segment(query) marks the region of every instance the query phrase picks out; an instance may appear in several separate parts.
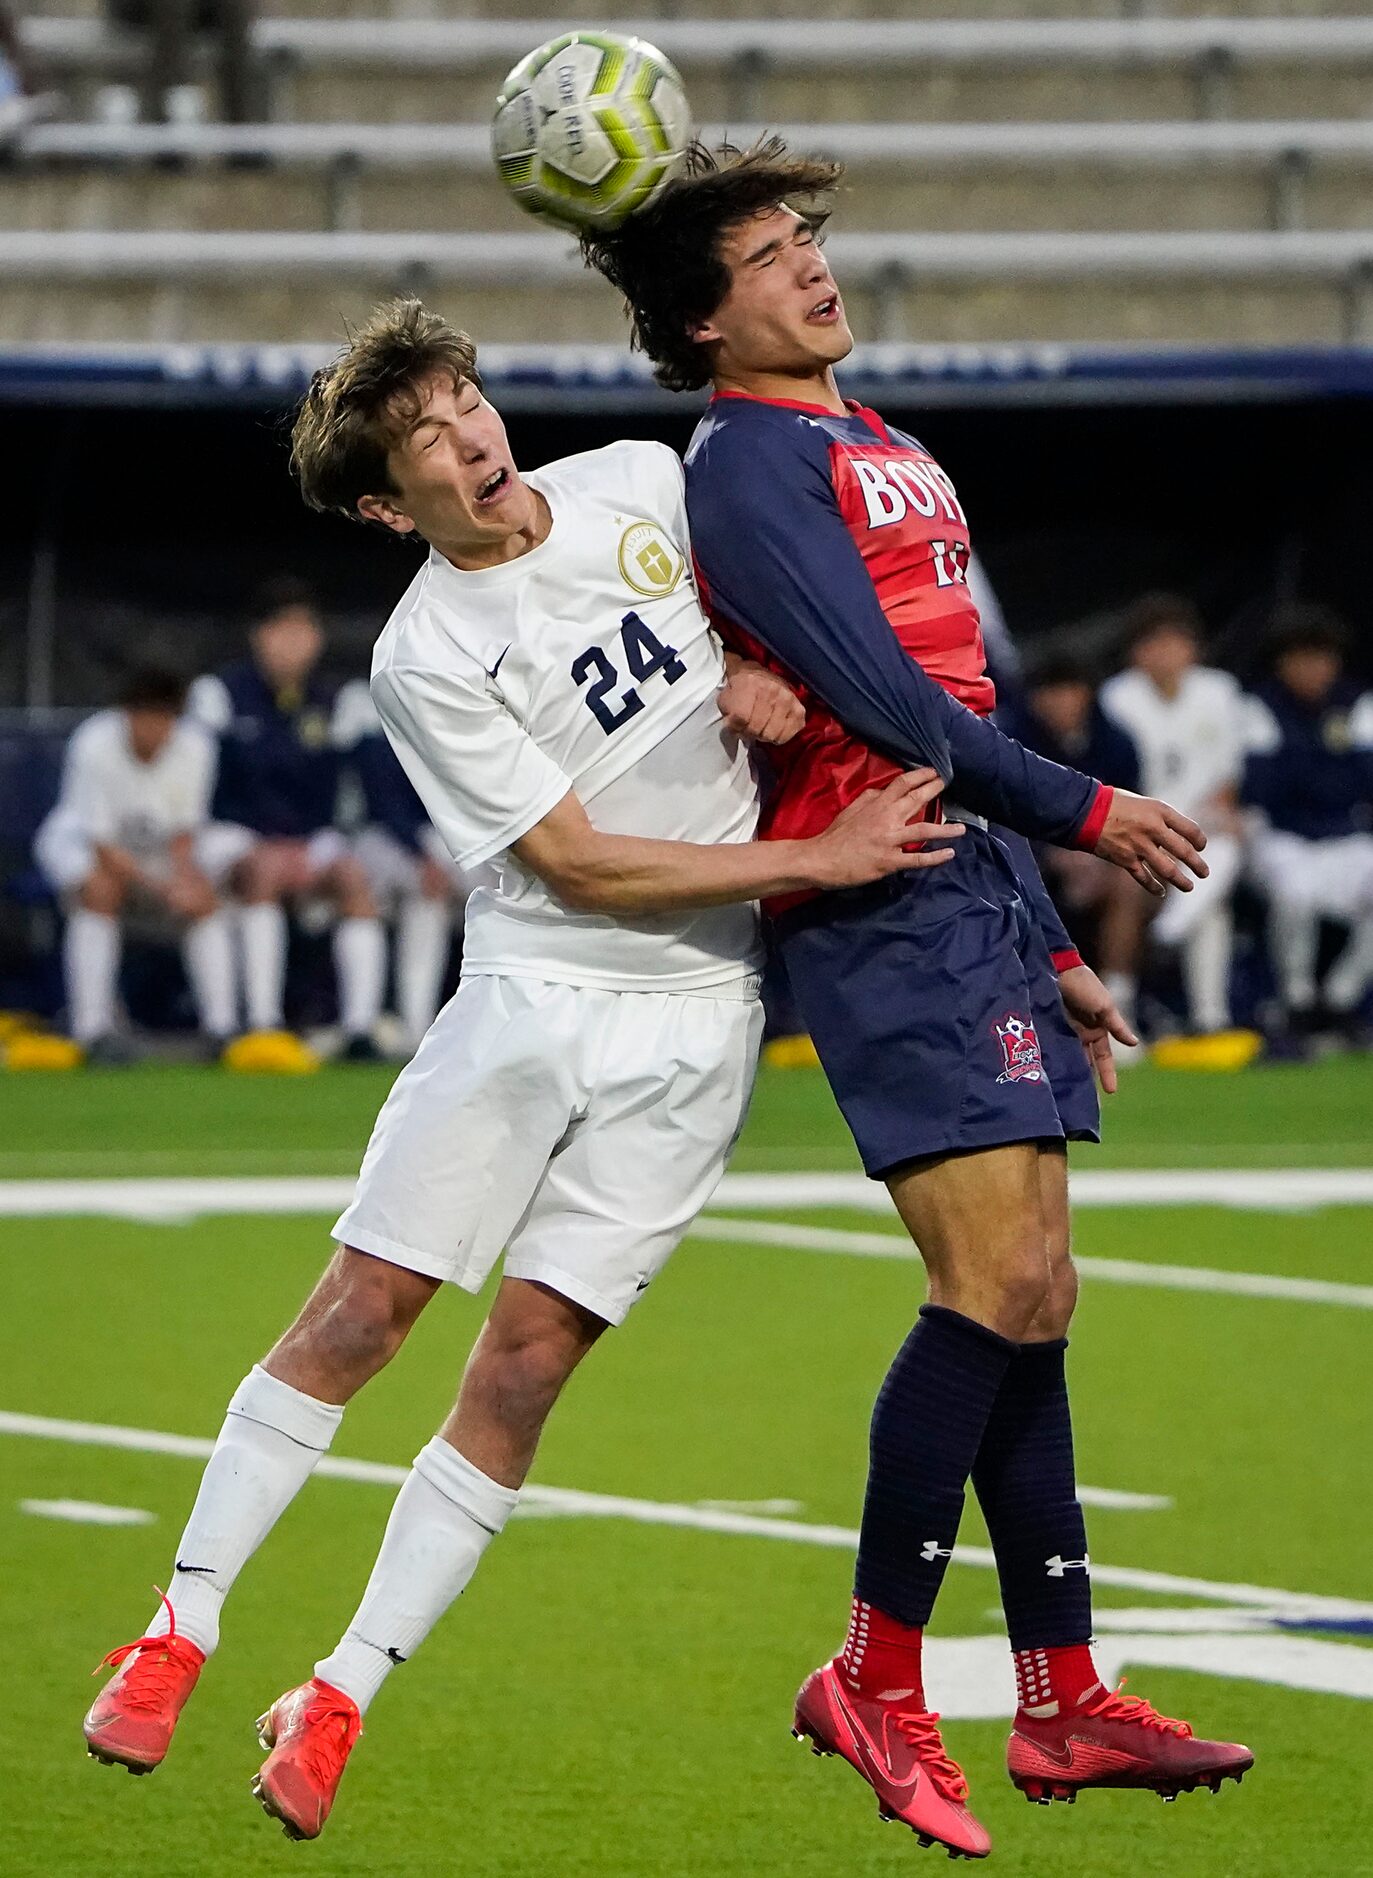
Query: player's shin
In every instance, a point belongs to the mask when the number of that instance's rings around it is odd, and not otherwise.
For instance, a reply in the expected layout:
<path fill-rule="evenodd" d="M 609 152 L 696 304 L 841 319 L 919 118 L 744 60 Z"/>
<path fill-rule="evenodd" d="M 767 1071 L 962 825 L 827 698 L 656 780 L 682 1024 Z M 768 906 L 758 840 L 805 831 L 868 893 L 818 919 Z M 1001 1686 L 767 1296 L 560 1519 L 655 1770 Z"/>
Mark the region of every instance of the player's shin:
<path fill-rule="evenodd" d="M 363 1714 L 391 1670 L 410 1656 L 470 1581 L 490 1540 L 501 1531 L 518 1500 L 518 1491 L 491 1479 L 442 1438 L 435 1436 L 418 1455 L 392 1509 L 378 1558 L 356 1615 L 333 1653 L 315 1665 L 315 1678 L 348 1696 Z"/>
<path fill-rule="evenodd" d="M 452 917 L 449 903 L 412 894 L 403 901 L 398 922 L 397 991 L 406 1042 L 411 1049 L 416 1048 L 436 1015 L 440 999 L 444 968 L 447 958 Z"/>
<path fill-rule="evenodd" d="M 343 1408 L 309 1397 L 255 1365 L 232 1398 L 178 1548 L 165 1606 L 160 1607 L 146 1634 L 157 1637 L 174 1627 L 208 1656 L 217 1645 L 222 1604 L 242 1568 L 309 1477 L 332 1440 L 342 1416 Z"/>
<path fill-rule="evenodd" d="M 237 1007 L 233 939 L 229 914 L 221 908 L 188 926 L 183 942 L 184 957 L 202 1032 L 209 1038 L 225 1040 L 234 1034 L 237 1022 Z"/>
<path fill-rule="evenodd" d="M 1065 1372 L 1066 1339 L 1023 1344 L 1008 1365 L 971 1474 L 995 1553 L 1010 1642 L 1015 1659 L 1019 1707 L 1035 1716 L 1051 1716 L 1077 1707 L 1100 1686 L 1090 1652 L 1091 1600 L 1085 1526 L 1077 1496 L 1071 1418 Z"/>

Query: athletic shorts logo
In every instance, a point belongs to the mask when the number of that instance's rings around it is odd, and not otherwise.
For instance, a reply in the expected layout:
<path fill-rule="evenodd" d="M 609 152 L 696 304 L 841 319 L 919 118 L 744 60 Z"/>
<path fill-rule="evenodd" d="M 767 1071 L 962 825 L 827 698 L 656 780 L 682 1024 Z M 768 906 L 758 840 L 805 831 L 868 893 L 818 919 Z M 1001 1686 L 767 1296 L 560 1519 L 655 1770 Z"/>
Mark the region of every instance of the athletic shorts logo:
<path fill-rule="evenodd" d="M 1039 1043 L 1034 1024 L 1027 1018 L 1011 1013 L 993 1028 L 1002 1048 L 1004 1068 L 997 1078 L 999 1085 L 1023 1081 L 1039 1082 L 1045 1079 Z"/>

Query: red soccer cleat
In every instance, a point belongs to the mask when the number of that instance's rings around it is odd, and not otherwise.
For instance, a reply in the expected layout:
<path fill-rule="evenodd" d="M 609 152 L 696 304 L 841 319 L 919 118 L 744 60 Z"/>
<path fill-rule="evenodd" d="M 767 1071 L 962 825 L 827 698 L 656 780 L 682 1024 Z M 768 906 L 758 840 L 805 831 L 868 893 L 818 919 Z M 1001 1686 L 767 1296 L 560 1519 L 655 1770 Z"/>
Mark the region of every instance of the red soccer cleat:
<path fill-rule="evenodd" d="M 256 1723 L 260 1744 L 271 1751 L 252 1783 L 252 1791 L 267 1814 L 279 1820 L 287 1837 L 296 1840 L 318 1838 L 330 1813 L 351 1750 L 362 1730 L 361 1716 L 351 1697 L 314 1678 L 280 1697 Z"/>
<path fill-rule="evenodd" d="M 796 1701 L 793 1732 L 798 1740 L 809 1741 L 816 1755 L 841 1755 L 874 1789 L 883 1821 L 899 1819 L 917 1833 L 921 1845 L 942 1844 L 952 1857 L 982 1858 L 991 1851 L 991 1837 L 967 1809 L 968 1785 L 959 1767 L 945 1754 L 937 1725 L 938 1717 L 925 1711 L 863 1698 L 846 1688 L 833 1660 L 815 1671 L 802 1686 Z"/>
<path fill-rule="evenodd" d="M 113 1666 L 116 1671 L 86 1715 L 82 1728 L 90 1757 L 105 1764 L 125 1766 L 132 1774 L 149 1774 L 166 1756 L 179 1715 L 195 1686 L 207 1657 L 197 1646 L 175 1632 L 174 1616 L 171 1629 L 164 1637 L 142 1637 L 110 1652 L 98 1667 Z"/>
<path fill-rule="evenodd" d="M 1018 1712 L 1008 1744 L 1008 1768 L 1013 1784 L 1033 1802 L 1074 1801 L 1078 1792 L 1088 1788 L 1138 1788 L 1155 1791 L 1167 1801 L 1203 1785 L 1215 1793 L 1224 1779 L 1240 1781 L 1255 1759 L 1246 1746 L 1196 1739 L 1188 1723 L 1161 1716 L 1148 1701 L 1105 1689 L 1078 1709 L 1049 1718 L 1035 1718 Z"/>

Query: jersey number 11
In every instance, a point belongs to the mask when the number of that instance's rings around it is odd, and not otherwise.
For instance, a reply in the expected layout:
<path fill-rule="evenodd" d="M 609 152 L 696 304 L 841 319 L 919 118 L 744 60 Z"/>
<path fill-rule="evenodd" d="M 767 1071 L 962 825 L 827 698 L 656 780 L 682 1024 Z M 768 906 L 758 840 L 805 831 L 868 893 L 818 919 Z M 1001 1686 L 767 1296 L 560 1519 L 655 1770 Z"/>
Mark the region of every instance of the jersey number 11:
<path fill-rule="evenodd" d="M 643 709 L 643 699 L 635 686 L 626 686 L 616 703 L 608 698 L 619 682 L 620 672 L 602 647 L 592 645 L 576 658 L 571 667 L 571 676 L 578 687 L 587 686 L 585 701 L 606 734 L 611 734 Z M 687 670 L 674 647 L 662 644 L 636 612 L 631 611 L 622 618 L 620 636 L 629 675 L 641 683 L 661 670 L 668 685 L 675 684 Z"/>

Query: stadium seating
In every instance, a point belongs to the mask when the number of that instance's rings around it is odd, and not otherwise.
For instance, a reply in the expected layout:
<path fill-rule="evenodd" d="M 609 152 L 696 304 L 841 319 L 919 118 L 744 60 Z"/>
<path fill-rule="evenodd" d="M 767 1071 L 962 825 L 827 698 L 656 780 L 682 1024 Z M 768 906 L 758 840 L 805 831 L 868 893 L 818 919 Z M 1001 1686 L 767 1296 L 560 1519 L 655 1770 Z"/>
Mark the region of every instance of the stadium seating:
<path fill-rule="evenodd" d="M 596 15 L 650 33 L 681 66 L 698 113 L 739 137 L 776 122 L 797 145 L 839 155 L 851 168 L 852 197 L 834 241 L 860 337 L 941 341 L 1063 340 L 1335 343 L 1373 338 L 1373 17 L 1344 17 L 1315 3 L 1148 7 L 1081 0 L 942 1 L 938 14 L 904 7 L 788 5 L 789 18 L 738 18 L 723 0 L 692 0 L 689 17 L 645 20 L 611 4 Z M 0 180 L 6 271 L 0 291 L 0 340 L 326 340 L 380 294 L 404 287 L 458 291 L 475 330 L 513 342 L 619 341 L 623 329 L 603 286 L 580 275 L 569 241 L 523 220 L 503 198 L 489 170 L 485 119 L 500 76 L 529 45 L 568 22 L 533 5 L 470 18 L 438 0 L 370 11 L 360 0 L 267 0 L 255 36 L 271 82 L 274 121 L 260 126 L 141 126 L 94 121 L 101 86 L 130 74 L 136 43 L 106 26 L 93 0 L 41 0 L 25 24 L 31 46 L 69 98 L 70 121 L 31 127 Z"/>

